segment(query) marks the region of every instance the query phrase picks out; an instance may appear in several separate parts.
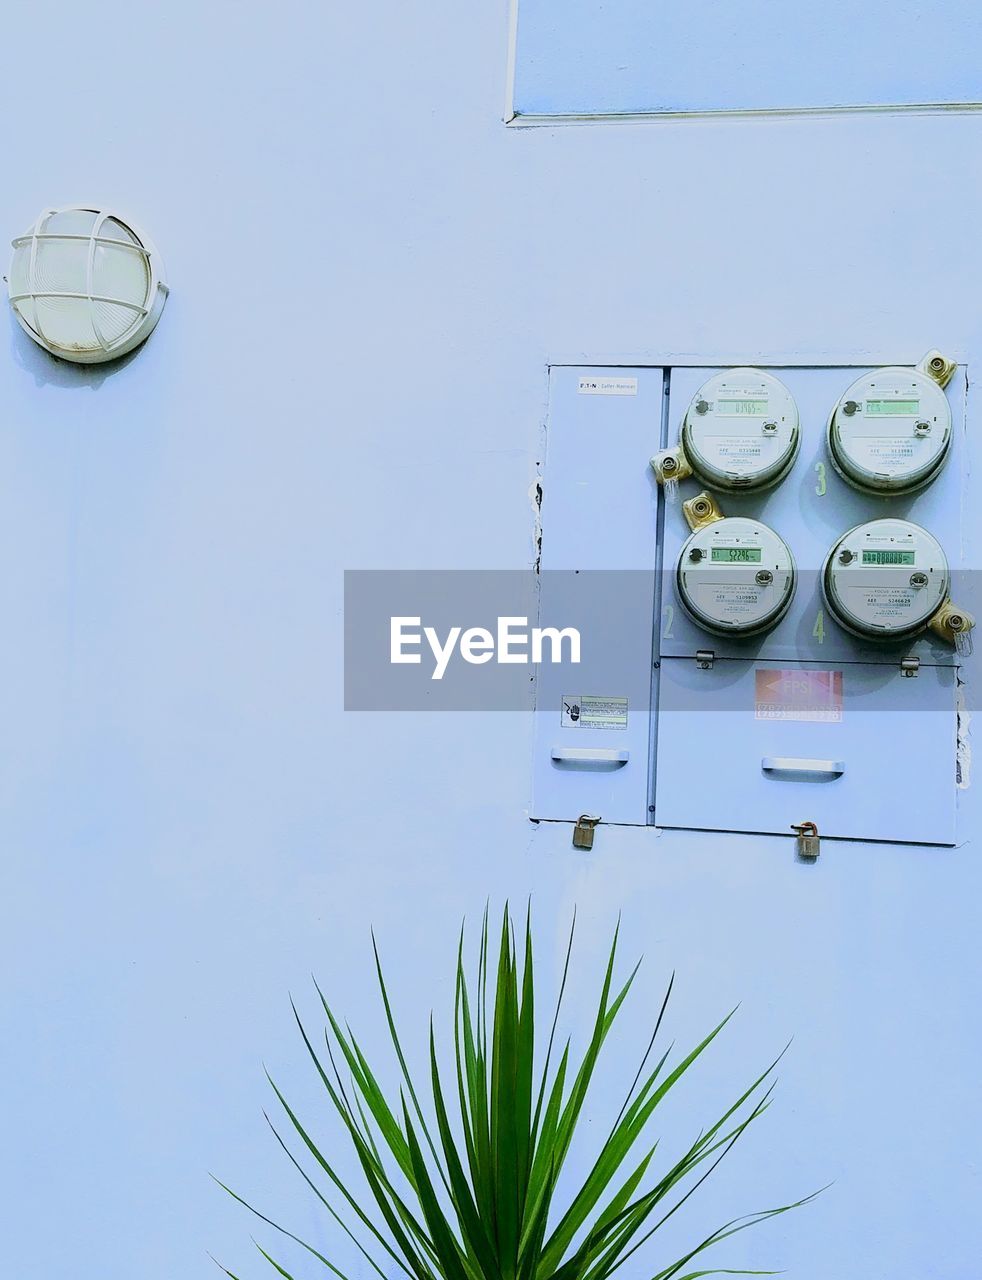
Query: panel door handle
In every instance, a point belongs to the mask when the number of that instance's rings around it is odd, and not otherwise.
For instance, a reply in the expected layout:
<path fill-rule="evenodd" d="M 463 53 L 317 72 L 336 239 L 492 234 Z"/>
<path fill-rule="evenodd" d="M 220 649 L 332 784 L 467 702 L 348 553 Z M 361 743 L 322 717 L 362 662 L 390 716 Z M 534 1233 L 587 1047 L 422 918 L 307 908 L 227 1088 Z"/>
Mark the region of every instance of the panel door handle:
<path fill-rule="evenodd" d="M 807 758 L 777 757 L 764 757 L 761 762 L 761 767 L 764 772 L 806 774 L 829 777 L 840 777 L 845 771 L 845 762 L 836 760 Z"/>
<path fill-rule="evenodd" d="M 594 764 L 604 764 L 619 767 L 627 763 L 629 756 L 629 750 L 625 749 L 558 746 L 554 745 L 551 750 L 551 758 L 555 761 L 569 763 Z"/>

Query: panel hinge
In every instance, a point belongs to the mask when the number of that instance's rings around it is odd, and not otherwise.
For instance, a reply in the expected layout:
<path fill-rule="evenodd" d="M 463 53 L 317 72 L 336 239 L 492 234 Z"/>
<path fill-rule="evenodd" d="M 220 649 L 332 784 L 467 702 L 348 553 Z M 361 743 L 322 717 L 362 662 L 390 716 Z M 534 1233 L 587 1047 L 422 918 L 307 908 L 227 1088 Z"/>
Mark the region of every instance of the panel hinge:
<path fill-rule="evenodd" d="M 919 657 L 909 655 L 902 658 L 900 662 L 900 670 L 903 676 L 910 678 L 916 677 L 919 673 L 920 661 Z"/>
<path fill-rule="evenodd" d="M 715 659 L 715 651 L 706 649 L 701 649 L 696 652 L 695 658 L 698 667 L 704 670 L 713 668 Z"/>

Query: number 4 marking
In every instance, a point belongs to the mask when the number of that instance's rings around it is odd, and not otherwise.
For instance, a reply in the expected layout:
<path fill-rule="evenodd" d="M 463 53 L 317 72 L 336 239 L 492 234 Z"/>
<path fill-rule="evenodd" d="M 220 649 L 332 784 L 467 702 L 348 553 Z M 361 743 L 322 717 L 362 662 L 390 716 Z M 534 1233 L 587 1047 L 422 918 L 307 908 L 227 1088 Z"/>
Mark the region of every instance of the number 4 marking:
<path fill-rule="evenodd" d="M 824 609 L 819 609 L 816 619 L 812 634 L 817 640 L 819 644 L 823 644 L 825 631 L 824 624 Z"/>

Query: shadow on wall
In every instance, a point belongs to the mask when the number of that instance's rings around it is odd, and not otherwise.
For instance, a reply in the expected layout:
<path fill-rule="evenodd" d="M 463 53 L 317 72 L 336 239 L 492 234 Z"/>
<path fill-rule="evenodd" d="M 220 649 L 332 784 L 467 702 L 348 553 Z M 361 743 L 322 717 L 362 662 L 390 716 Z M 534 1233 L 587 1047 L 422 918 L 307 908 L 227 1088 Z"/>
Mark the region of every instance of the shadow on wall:
<path fill-rule="evenodd" d="M 75 389 L 87 389 L 96 391 L 111 377 L 125 368 L 142 349 L 142 345 L 111 362 L 99 364 L 79 364 L 59 359 L 34 342 L 22 328 L 8 305 L 8 321 L 11 333 L 10 350 L 15 364 L 31 376 L 37 387 L 52 386 Z"/>

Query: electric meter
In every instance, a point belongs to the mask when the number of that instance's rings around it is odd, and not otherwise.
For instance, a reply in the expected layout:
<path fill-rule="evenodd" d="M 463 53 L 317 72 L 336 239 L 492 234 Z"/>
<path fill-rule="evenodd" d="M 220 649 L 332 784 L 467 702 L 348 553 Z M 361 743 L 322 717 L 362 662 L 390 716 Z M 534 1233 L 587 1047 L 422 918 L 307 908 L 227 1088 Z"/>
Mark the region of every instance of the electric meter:
<path fill-rule="evenodd" d="M 950 574 L 947 559 L 937 539 L 922 527 L 904 519 L 884 518 L 859 525 L 842 536 L 832 547 L 826 559 L 822 575 L 823 593 L 829 611 L 845 630 L 864 639 L 901 640 L 912 638 L 928 627 L 961 652 L 968 652 L 967 639 L 975 619 L 952 604 L 949 596 Z"/>
<path fill-rule="evenodd" d="M 789 547 L 778 534 L 762 522 L 746 517 L 725 517 L 709 493 L 703 493 L 682 505 L 692 533 L 681 549 L 676 572 L 676 588 L 681 605 L 697 625 L 717 635 L 753 636 L 772 628 L 786 615 L 796 588 L 796 565 Z"/>
<path fill-rule="evenodd" d="M 900 494 L 916 491 L 931 482 L 945 464 L 952 437 L 952 414 L 944 389 L 957 366 L 935 351 L 928 353 L 916 368 L 886 367 L 864 375 L 851 385 L 832 412 L 828 424 L 828 448 L 833 466 L 846 481 L 862 491 L 877 494 Z"/>
<path fill-rule="evenodd" d="M 776 484 L 791 470 L 800 445 L 799 412 L 790 391 L 774 375 L 752 368 L 736 368 L 714 375 L 696 392 L 684 416 L 678 447 L 655 456 L 651 463 L 661 484 L 670 484 L 691 475 L 710 488 L 726 491 L 761 490 Z"/>

